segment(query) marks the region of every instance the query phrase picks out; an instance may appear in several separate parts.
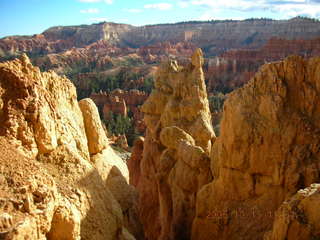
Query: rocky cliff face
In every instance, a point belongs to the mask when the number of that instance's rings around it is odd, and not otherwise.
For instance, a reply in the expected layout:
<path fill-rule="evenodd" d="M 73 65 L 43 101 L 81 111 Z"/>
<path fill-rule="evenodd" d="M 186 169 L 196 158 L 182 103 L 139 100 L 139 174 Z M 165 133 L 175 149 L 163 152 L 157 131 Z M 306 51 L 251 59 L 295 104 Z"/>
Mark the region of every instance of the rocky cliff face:
<path fill-rule="evenodd" d="M 5 239 L 63 239 L 129 239 L 134 239 L 127 229 L 138 236 L 141 232 L 139 228 L 139 220 L 135 218 L 136 214 L 134 203 L 137 197 L 133 188 L 128 185 L 128 170 L 125 163 L 118 157 L 108 145 L 107 139 L 101 125 L 97 109 L 91 99 L 82 100 L 79 107 L 75 88 L 69 80 L 58 76 L 53 72 L 41 72 L 37 67 L 33 67 L 27 56 L 23 54 L 22 58 L 0 64 L 0 106 L 1 166 L 0 170 L 1 186 L 0 230 Z M 121 194 L 119 189 L 121 185 Z"/>
<path fill-rule="evenodd" d="M 288 20 L 279 20 L 257 19 L 238 21 L 188 22 L 184 23 L 170 24 L 150 25 L 139 27 L 135 27 L 130 25 L 110 23 L 62 27 L 52 27 L 41 34 L 30 37 L 8 37 L 0 40 L 0 47 L 2 55 L 10 55 L 32 50 L 32 48 L 38 49 L 36 53 L 56 53 L 67 49 L 71 47 L 83 47 L 100 40 L 104 40 L 113 45 L 123 48 L 138 48 L 163 42 L 177 43 L 180 42 L 190 42 L 198 47 L 202 47 L 208 55 L 216 55 L 223 52 L 227 49 L 248 47 L 253 48 L 261 47 L 265 43 L 273 36 L 289 39 L 310 39 L 318 37 L 320 29 L 320 23 L 311 19 L 295 18 Z"/>
<path fill-rule="evenodd" d="M 78 26 L 54 27 L 50 28 L 41 34 L 30 36 L 17 36 L 7 37 L 0 40 L 0 56 L 16 56 L 24 52 L 43 55 L 45 54 L 61 52 L 72 47 L 84 47 L 100 40 L 104 40 L 110 44 L 116 44 L 120 42 L 122 34 L 129 31 L 133 26 L 123 24 L 107 23 L 99 23 L 101 24 L 83 25 Z"/>
<path fill-rule="evenodd" d="M 140 173 L 138 186 L 140 197 L 140 215 L 144 226 L 147 239 L 187 239 L 190 234 L 191 226 L 195 213 L 195 203 L 197 191 L 212 179 L 209 169 L 209 155 L 211 144 L 215 137 L 211 124 L 211 119 L 202 69 L 203 59 L 200 48 L 194 54 L 191 62 L 185 67 L 178 66 L 175 61 L 170 61 L 162 65 L 158 71 L 155 84 L 155 88 L 142 107 L 147 130 L 143 151 L 143 157 L 140 163 Z"/>
<path fill-rule="evenodd" d="M 256 47 L 260 47 L 272 36 L 277 36 L 282 38 L 291 39 L 297 38 L 308 39 L 318 37 L 319 31 L 319 23 L 309 19 L 295 18 L 290 20 L 283 20 L 279 21 L 263 19 L 258 19 L 239 21 L 222 21 L 187 23 L 154 25 L 152 26 L 145 26 L 132 29 L 123 35 L 126 43 L 134 47 L 139 47 L 165 41 L 176 42 L 189 41 L 199 47 L 203 48 L 208 55 L 216 55 L 221 53 L 230 48 Z M 305 34 L 307 30 L 308 34 Z"/>
<path fill-rule="evenodd" d="M 320 115 L 318 104 L 320 100 L 318 75 L 320 64 L 320 58 L 314 58 L 306 61 L 299 57 L 290 57 L 284 61 L 264 65 L 251 81 L 241 89 L 237 90 L 230 95 L 224 106 L 224 112 L 221 125 L 221 135 L 214 144 L 211 153 L 211 170 L 214 176 L 214 180 L 199 191 L 197 199 L 197 210 L 196 217 L 193 223 L 192 239 L 261 239 L 265 231 L 271 229 L 274 213 L 284 200 L 288 199 L 300 189 L 320 181 L 319 148 L 320 140 L 318 119 Z"/>

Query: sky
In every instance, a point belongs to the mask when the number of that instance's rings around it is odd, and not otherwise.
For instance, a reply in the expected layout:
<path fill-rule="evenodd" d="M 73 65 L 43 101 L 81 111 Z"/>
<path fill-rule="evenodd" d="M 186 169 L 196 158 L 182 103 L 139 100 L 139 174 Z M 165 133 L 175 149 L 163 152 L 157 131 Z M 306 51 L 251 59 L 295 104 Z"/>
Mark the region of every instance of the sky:
<path fill-rule="evenodd" d="M 216 20 L 229 19 L 240 20 L 250 18 L 260 18 L 287 19 L 298 16 L 305 16 L 313 18 L 320 18 L 320 0 L 0 0 L 0 38 L 11 35 L 30 35 L 40 33 L 52 26 L 61 26 L 87 24 L 97 23 L 103 21 L 130 24 L 136 26 L 151 24 L 166 23 L 172 23 L 184 21 L 199 20 Z"/>

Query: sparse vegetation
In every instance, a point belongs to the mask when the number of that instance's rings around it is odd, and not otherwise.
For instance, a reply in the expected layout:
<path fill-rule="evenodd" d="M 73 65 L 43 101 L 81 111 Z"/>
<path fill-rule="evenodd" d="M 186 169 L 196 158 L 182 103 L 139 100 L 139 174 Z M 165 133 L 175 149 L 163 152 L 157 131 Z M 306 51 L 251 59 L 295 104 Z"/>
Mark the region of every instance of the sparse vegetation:
<path fill-rule="evenodd" d="M 121 115 L 122 114 L 115 114 L 112 112 L 111 111 L 108 120 L 104 120 L 105 125 L 106 124 L 108 132 L 114 135 L 118 135 L 125 134 L 127 133 L 130 127 L 132 127 L 132 119 L 129 118 L 129 117 Z"/>
<path fill-rule="evenodd" d="M 213 95 L 208 98 L 209 102 L 210 111 L 213 112 L 221 112 L 223 107 L 224 102 L 227 96 L 220 92 L 219 92 L 214 95 Z"/>

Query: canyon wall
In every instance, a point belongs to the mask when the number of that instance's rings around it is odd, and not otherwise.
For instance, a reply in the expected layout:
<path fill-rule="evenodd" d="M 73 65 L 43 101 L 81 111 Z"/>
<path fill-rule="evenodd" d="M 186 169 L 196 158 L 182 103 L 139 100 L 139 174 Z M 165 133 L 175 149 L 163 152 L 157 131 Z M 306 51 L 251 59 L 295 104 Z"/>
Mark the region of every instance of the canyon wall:
<path fill-rule="evenodd" d="M 135 205 L 137 194 L 133 187 L 128 185 L 129 175 L 125 162 L 117 156 L 109 145 L 104 131 L 101 124 L 97 108 L 91 99 L 83 99 L 78 104 L 75 86 L 67 78 L 58 76 L 53 72 L 40 72 L 39 68 L 32 66 L 29 59 L 25 54 L 21 58 L 0 64 L 0 141 L 1 163 L 0 172 L 1 185 L 0 226 L 1 236 L 5 239 L 112 239 L 134 239 L 134 235 L 141 239 L 141 231 Z"/>
<path fill-rule="evenodd" d="M 310 19 L 296 18 L 288 20 L 281 20 L 279 21 L 267 19 L 252 19 L 240 21 L 228 21 L 196 22 L 188 22 L 173 24 L 164 24 L 138 27 L 132 29 L 123 35 L 126 43 L 134 47 L 139 47 L 160 42 L 167 41 L 174 42 L 189 41 L 193 43 L 198 47 L 203 48 L 207 55 L 217 55 L 223 52 L 227 49 L 248 47 L 248 46 L 256 48 L 262 46 L 270 37 L 277 36 L 281 38 L 292 39 L 311 39 L 319 36 L 319 22 Z"/>
<path fill-rule="evenodd" d="M 72 47 L 82 47 L 91 44 L 100 40 L 104 40 L 110 44 L 123 48 L 138 48 L 163 42 L 177 43 L 180 42 L 190 42 L 199 47 L 203 48 L 207 55 L 217 55 L 228 49 L 235 48 L 256 48 L 260 47 L 264 44 L 272 37 L 276 37 L 290 39 L 311 39 L 319 36 L 320 24 L 315 20 L 297 17 L 289 20 L 251 19 L 240 21 L 227 20 L 223 21 L 199 22 L 189 22 L 170 24 L 149 25 L 138 27 L 124 24 L 108 23 L 103 23 L 87 25 L 61 27 L 53 27 L 40 34 L 32 36 L 20 36 L 7 37 L 0 40 L 0 56 L 18 55 L 22 52 L 29 52 L 35 49 L 34 53 L 42 54 L 55 53 L 60 52 Z"/>
<path fill-rule="evenodd" d="M 115 44 L 119 42 L 123 33 L 129 31 L 133 26 L 123 24 L 109 23 L 102 23 L 98 24 L 73 26 L 65 26 L 51 27 L 42 33 L 31 36 L 11 36 L 0 39 L 0 56 L 17 56 L 24 52 L 27 53 L 31 53 L 40 55 L 52 53 L 57 53 L 73 47 L 84 47 L 100 40 L 104 40 L 110 44 Z"/>

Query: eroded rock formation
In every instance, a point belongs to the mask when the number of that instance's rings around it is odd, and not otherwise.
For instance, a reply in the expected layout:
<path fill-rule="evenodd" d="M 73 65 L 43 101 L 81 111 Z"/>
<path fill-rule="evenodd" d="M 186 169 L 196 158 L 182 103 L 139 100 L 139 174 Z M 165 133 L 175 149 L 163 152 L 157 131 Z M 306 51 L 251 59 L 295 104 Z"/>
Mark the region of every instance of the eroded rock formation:
<path fill-rule="evenodd" d="M 144 102 L 148 96 L 145 92 L 134 89 L 127 91 L 117 89 L 109 93 L 104 92 L 96 93 L 91 94 L 90 97 L 97 105 L 101 112 L 104 120 L 109 120 L 111 112 L 114 114 L 120 114 L 124 116 L 128 116 L 132 117 L 134 126 L 136 130 L 142 134 L 145 130 L 145 126 L 143 120 L 143 115 L 139 109 Z"/>
<path fill-rule="evenodd" d="M 297 55 L 308 58 L 318 56 L 320 52 L 320 38 L 310 39 L 296 39 L 292 40 L 284 38 L 271 37 L 262 47 L 253 49 L 249 48 L 235 49 L 231 49 L 216 57 L 208 59 L 205 71 L 207 82 L 207 87 L 210 92 L 216 91 L 229 92 L 237 88 L 242 86 L 250 80 L 262 65 L 268 62 L 282 60 L 291 55 Z"/>
<path fill-rule="evenodd" d="M 193 223 L 192 239 L 262 239 L 264 232 L 272 228 L 273 214 L 283 202 L 294 194 L 300 189 L 320 181 L 320 150 L 320 126 L 318 120 L 320 116 L 320 86 L 319 82 L 320 58 L 305 60 L 300 57 L 290 57 L 284 61 L 264 65 L 251 81 L 242 88 L 231 93 L 224 105 L 224 112 L 221 125 L 221 134 L 213 146 L 211 153 L 211 170 L 214 176 L 213 182 L 202 188 L 197 197 L 197 211 L 196 218 Z"/>
<path fill-rule="evenodd" d="M 228 239 L 307 239 L 319 237 L 318 194 L 318 185 L 310 185 L 320 182 L 320 126 L 318 120 L 320 116 L 320 76 L 320 58 L 304 59 L 300 57 L 290 57 L 281 62 L 265 64 L 255 76 L 242 88 L 231 93 L 225 103 L 220 136 L 215 138 L 211 126 L 206 122 L 210 120 L 203 77 L 201 52 L 197 49 L 190 64 L 180 68 L 173 60 L 163 64 L 158 71 L 154 89 L 142 108 L 147 128 L 137 185 L 140 195 L 140 214 L 147 239 L 191 239 L 195 240 Z M 212 149 L 209 142 L 213 142 Z M 309 189 L 299 190 L 311 186 Z"/>
<path fill-rule="evenodd" d="M 9 239 L 21 239 L 25 237 L 32 239 L 63 239 L 96 239 L 135 239 L 127 229 L 138 235 L 142 232 L 137 228 L 140 221 L 132 216 L 137 216 L 134 204 L 137 197 L 134 189 L 128 185 L 129 172 L 126 165 L 113 151 L 109 146 L 99 118 L 97 109 L 91 99 L 82 100 L 79 108 L 75 87 L 66 77 L 59 77 L 53 72 L 40 72 L 38 68 L 33 66 L 27 56 L 23 55 L 21 59 L 0 63 L 0 109 L 1 161 L 0 175 L 1 185 L 0 230 L 2 235 Z M 122 199 L 127 199 L 124 204 Z"/>
<path fill-rule="evenodd" d="M 216 138 L 211 125 L 211 119 L 202 69 L 203 59 L 201 50 L 197 49 L 192 57 L 192 61 L 185 67 L 178 66 L 175 61 L 169 61 L 162 65 L 158 71 L 155 83 L 155 88 L 142 107 L 147 128 L 147 132 L 144 144 L 143 155 L 140 165 L 141 171 L 138 186 L 140 197 L 140 214 L 144 227 L 147 239 L 188 239 L 191 233 L 191 226 L 195 213 L 195 204 L 197 191 L 205 184 L 211 180 L 211 174 L 209 168 L 210 161 L 209 156 L 212 141 Z"/>

